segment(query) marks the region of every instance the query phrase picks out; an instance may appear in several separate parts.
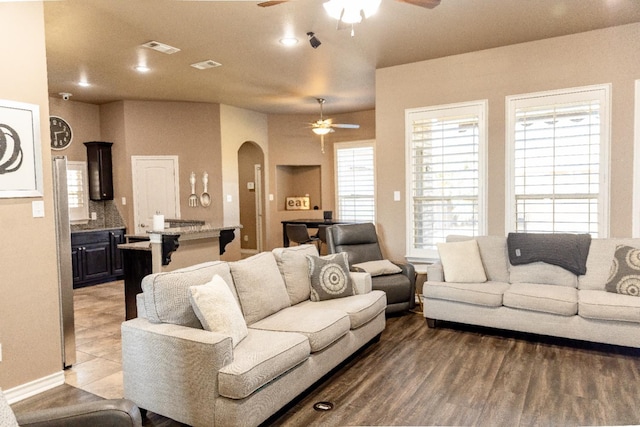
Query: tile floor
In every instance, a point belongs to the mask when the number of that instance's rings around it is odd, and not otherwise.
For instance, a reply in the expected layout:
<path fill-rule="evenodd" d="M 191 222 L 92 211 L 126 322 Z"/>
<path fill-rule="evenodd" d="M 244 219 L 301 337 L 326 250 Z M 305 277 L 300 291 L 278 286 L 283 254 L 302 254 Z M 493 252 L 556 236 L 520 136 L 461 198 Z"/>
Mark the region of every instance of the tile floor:
<path fill-rule="evenodd" d="M 108 283 L 76 289 L 74 295 L 76 347 L 76 362 L 72 367 L 65 370 L 65 382 L 70 385 L 92 393 L 105 398 L 121 398 L 123 394 L 123 383 L 122 379 L 120 325 L 125 320 L 124 281 L 117 281 Z"/>

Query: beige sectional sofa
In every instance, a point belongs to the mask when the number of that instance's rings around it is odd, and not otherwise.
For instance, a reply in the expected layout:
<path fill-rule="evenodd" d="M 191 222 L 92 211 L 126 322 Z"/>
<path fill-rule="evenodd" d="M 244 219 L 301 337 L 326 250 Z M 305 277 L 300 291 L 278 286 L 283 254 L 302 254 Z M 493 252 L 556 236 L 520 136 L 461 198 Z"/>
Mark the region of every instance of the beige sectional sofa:
<path fill-rule="evenodd" d="M 371 276 L 367 273 L 350 273 L 356 295 L 318 301 L 310 301 L 310 283 L 306 255 L 319 255 L 314 245 L 303 245 L 264 253 L 236 262 L 209 262 L 174 271 L 155 274 L 145 277 L 142 284 L 143 292 L 137 297 L 138 317 L 122 324 L 122 351 L 125 396 L 142 408 L 193 426 L 255 426 L 267 419 L 364 345 L 380 336 L 385 327 L 386 296 L 384 292 L 371 290 Z M 203 308 L 195 302 L 197 297 L 193 287 L 222 280 L 231 292 L 231 298 L 220 297 L 213 303 L 227 305 L 216 309 L 224 313 L 228 307 L 240 311 L 245 322 L 228 322 L 232 330 L 228 334 L 212 331 L 207 319 L 201 321 Z M 219 321 L 236 317 L 233 311 L 220 317 Z"/>
<path fill-rule="evenodd" d="M 640 347 L 640 297 L 605 291 L 605 286 L 613 269 L 616 249 L 620 244 L 640 249 L 640 239 L 592 239 L 586 260 L 586 275 L 577 275 L 556 265 L 539 262 L 522 265 L 511 265 L 507 250 L 507 238 L 500 236 L 482 236 L 474 238 L 458 236 L 449 236 L 447 242 L 459 242 L 471 239 L 476 240 L 487 281 L 473 283 L 453 282 L 443 276 L 443 265 L 439 262 L 430 266 L 427 272 L 428 280 L 423 287 L 424 315 L 430 327 L 440 320 L 553 336 L 632 347 Z M 461 270 L 469 271 L 471 263 L 467 260 Z"/>

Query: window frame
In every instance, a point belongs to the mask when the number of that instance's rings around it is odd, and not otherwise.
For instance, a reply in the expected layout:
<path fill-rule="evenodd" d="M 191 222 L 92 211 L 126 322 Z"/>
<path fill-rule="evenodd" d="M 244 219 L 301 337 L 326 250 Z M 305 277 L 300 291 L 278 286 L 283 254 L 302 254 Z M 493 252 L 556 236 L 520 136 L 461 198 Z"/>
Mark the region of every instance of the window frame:
<path fill-rule="evenodd" d="M 67 193 L 69 196 L 69 187 L 68 172 L 71 170 L 79 170 L 82 174 L 82 190 L 83 206 L 79 207 L 71 207 L 69 204 L 69 218 L 70 224 L 86 224 L 89 220 L 89 198 L 88 175 L 87 161 L 67 161 Z M 70 205 L 70 199 L 68 196 L 69 203 Z"/>
<path fill-rule="evenodd" d="M 406 247 L 406 259 L 410 262 L 429 262 L 439 258 L 437 248 L 427 249 L 416 248 L 413 244 L 414 226 L 413 221 L 412 172 L 412 115 L 424 113 L 431 115 L 435 118 L 442 118 L 453 117 L 462 115 L 477 114 L 478 120 L 478 173 L 477 206 L 478 214 L 476 235 L 483 235 L 487 233 L 488 216 L 487 210 L 488 174 L 488 99 L 483 99 L 458 103 L 446 104 L 415 108 L 405 110 L 405 174 Z"/>
<path fill-rule="evenodd" d="M 334 176 L 335 198 L 335 210 L 334 215 L 337 220 L 347 220 L 341 216 L 340 209 L 339 179 L 338 172 L 338 151 L 342 149 L 347 149 L 367 147 L 372 148 L 373 154 L 373 214 L 373 218 L 367 221 L 375 222 L 377 214 L 376 197 L 377 192 L 376 171 L 376 147 L 375 140 L 358 140 L 360 141 L 340 142 L 333 143 L 334 155 Z"/>
<path fill-rule="evenodd" d="M 506 166 L 505 195 L 505 232 L 514 232 L 516 228 L 515 156 L 515 128 L 516 122 L 515 113 L 518 106 L 539 106 L 569 103 L 575 101 L 585 101 L 595 99 L 595 94 L 601 97 L 600 120 L 600 147 L 598 209 L 598 238 L 604 238 L 609 237 L 610 229 L 610 156 L 611 134 L 611 84 L 605 84 L 568 88 L 507 96 L 505 100 L 505 162 Z M 594 94 L 591 98 L 588 94 Z M 542 103 L 545 99 L 548 103 Z"/>

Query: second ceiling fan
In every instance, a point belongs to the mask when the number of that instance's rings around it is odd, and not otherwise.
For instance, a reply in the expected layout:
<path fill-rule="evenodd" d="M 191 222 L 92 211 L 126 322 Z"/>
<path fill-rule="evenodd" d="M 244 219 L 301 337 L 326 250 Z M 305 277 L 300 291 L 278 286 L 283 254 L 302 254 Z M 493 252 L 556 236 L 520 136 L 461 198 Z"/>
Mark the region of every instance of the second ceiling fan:
<path fill-rule="evenodd" d="M 359 124 L 353 124 L 333 123 L 332 119 L 324 119 L 323 112 L 323 106 L 326 101 L 324 98 L 316 98 L 316 99 L 320 106 L 320 119 L 310 124 L 313 132 L 321 137 L 321 149 L 324 154 L 324 136 L 329 133 L 334 132 L 334 128 L 353 129 L 357 129 L 360 127 Z"/>

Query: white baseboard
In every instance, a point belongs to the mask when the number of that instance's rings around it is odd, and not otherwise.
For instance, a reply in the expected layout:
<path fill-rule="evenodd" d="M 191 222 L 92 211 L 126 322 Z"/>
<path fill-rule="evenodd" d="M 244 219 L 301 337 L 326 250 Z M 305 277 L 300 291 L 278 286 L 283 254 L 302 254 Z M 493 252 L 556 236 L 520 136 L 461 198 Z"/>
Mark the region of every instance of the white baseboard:
<path fill-rule="evenodd" d="M 9 404 L 12 404 L 27 398 L 64 384 L 65 379 L 63 370 L 50 375 L 10 389 L 2 390 Z"/>
<path fill-rule="evenodd" d="M 240 252 L 241 254 L 246 255 L 253 255 L 258 254 L 258 251 L 255 249 L 241 249 Z"/>

